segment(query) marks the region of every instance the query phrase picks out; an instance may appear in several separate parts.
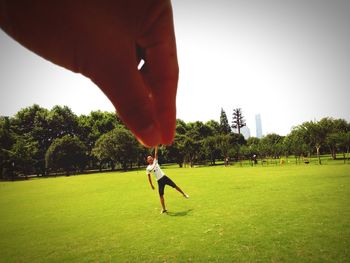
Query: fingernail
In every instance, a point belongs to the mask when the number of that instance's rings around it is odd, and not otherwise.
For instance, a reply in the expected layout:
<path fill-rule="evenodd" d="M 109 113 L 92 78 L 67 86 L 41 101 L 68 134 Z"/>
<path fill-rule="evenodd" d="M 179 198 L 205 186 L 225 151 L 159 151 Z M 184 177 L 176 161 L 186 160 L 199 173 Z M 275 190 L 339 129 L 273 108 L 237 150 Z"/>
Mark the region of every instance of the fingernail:
<path fill-rule="evenodd" d="M 147 147 L 152 147 L 159 144 L 160 143 L 161 135 L 159 129 L 158 130 L 154 124 L 152 124 L 137 132 L 136 137 L 139 142 L 143 145 Z"/>

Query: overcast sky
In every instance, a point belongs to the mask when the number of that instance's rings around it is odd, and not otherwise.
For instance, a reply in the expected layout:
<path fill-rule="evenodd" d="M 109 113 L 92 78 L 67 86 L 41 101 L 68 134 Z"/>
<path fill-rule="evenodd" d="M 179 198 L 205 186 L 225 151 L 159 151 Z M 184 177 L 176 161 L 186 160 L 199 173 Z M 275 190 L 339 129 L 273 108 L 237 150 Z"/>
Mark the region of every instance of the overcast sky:
<path fill-rule="evenodd" d="M 177 102 L 178 117 L 187 122 L 196 120 L 205 121 L 212 119 L 219 121 L 221 107 L 225 110 L 230 122 L 233 108 L 241 107 L 253 137 L 255 135 L 255 114 L 261 113 L 263 134 L 274 132 L 285 136 L 292 127 L 308 120 L 317 120 L 326 116 L 350 120 L 350 1 L 292 0 L 269 1 L 199 0 L 174 0 L 173 5 L 180 72 Z M 57 105 L 68 105 L 76 114 L 86 114 L 93 110 L 114 110 L 112 105 L 101 91 L 88 79 L 57 66 L 43 59 L 22 47 L 0 30 L 0 115 L 12 115 L 22 108 L 36 103 L 47 108 Z"/>

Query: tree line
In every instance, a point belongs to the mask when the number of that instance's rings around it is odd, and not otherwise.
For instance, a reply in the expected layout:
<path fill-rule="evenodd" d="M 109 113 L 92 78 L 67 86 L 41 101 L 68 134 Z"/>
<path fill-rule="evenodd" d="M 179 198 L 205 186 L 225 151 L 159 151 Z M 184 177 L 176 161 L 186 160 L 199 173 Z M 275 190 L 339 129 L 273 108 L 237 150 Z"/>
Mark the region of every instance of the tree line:
<path fill-rule="evenodd" d="M 68 174 L 92 170 L 114 169 L 119 168 L 125 170 L 144 165 L 146 156 L 150 153 L 150 149 L 141 146 L 123 124 L 115 113 L 108 112 L 94 111 L 87 115 L 76 116 L 67 106 L 56 106 L 49 110 L 36 105 L 19 110 L 13 117 L 0 117 L 0 175 L 3 180 L 20 176 L 36 175 L 46 176 L 57 173 Z M 302 158 L 316 154 L 321 164 L 320 154 L 330 154 L 334 160 L 340 153 L 344 161 L 348 160 L 350 141 L 350 123 L 342 119 L 324 118 L 319 121 L 309 121 L 297 126 L 286 136 L 281 136 L 277 134 L 269 134 L 260 139 L 252 137 L 247 140 L 239 133 L 233 132 L 238 130 L 245 125 L 241 109 L 234 109 L 231 126 L 225 112 L 221 110 L 220 121 L 211 120 L 204 123 L 199 121 L 186 123 L 178 118 L 175 138 L 173 144 L 168 146 L 161 146 L 159 153 L 160 162 L 167 163 L 176 163 L 181 167 L 185 165 L 206 164 L 214 165 L 219 160 L 223 160 L 227 163 L 248 159 L 255 163 L 260 160 L 286 158 L 293 156 L 298 164 Z"/>

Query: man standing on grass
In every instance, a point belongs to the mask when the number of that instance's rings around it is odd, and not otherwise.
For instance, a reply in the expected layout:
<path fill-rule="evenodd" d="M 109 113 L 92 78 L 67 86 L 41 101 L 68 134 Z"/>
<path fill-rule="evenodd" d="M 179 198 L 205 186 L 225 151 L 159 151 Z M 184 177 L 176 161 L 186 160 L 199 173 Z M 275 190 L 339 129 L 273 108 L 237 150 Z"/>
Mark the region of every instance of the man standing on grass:
<path fill-rule="evenodd" d="M 160 199 L 160 200 L 162 207 L 161 213 L 166 213 L 167 211 L 165 206 L 164 195 L 164 191 L 165 185 L 168 185 L 174 188 L 179 192 L 186 198 L 189 198 L 189 195 L 185 194 L 169 177 L 167 177 L 161 169 L 158 163 L 158 148 L 156 145 L 155 150 L 155 154 L 154 159 L 151 155 L 147 157 L 147 161 L 149 165 L 147 166 L 146 170 L 148 177 L 149 182 L 153 190 L 155 189 L 152 182 L 150 174 L 153 172 L 155 176 L 158 183 L 158 188 Z"/>

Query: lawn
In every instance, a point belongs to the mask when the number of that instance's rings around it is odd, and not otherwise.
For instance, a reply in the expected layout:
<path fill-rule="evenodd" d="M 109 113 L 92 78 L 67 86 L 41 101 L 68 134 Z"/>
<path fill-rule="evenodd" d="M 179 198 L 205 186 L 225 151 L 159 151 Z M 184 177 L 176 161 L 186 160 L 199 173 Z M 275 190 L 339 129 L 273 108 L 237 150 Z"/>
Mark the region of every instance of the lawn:
<path fill-rule="evenodd" d="M 0 182 L 0 262 L 272 262 L 350 262 L 350 165 L 304 165 L 241 167 L 237 166 L 227 167 L 180 168 L 170 167 L 163 170 L 191 197 L 186 200 L 170 187 L 164 190 L 169 213 L 161 215 L 157 191 L 151 190 L 144 171 L 120 172 L 40 179 L 16 182 Z"/>

